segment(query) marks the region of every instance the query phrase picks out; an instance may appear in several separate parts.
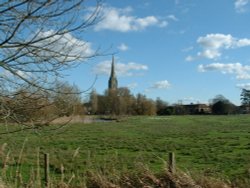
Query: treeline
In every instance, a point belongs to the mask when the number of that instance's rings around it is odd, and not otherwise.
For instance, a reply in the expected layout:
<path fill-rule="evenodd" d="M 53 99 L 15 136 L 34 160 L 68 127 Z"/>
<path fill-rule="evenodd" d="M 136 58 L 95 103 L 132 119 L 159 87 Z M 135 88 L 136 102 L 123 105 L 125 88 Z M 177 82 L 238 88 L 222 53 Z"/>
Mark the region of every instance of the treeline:
<path fill-rule="evenodd" d="M 111 115 L 156 115 L 156 107 L 157 109 L 155 102 L 151 99 L 147 98 L 145 95 L 141 94 L 137 94 L 136 96 L 132 95 L 129 89 L 124 87 L 123 88 L 119 88 L 116 90 L 106 90 L 104 94 L 103 95 L 97 94 L 95 90 L 91 91 L 89 102 L 85 104 L 87 112 L 90 114 Z"/>
<path fill-rule="evenodd" d="M 80 114 L 84 114 L 84 108 L 79 89 L 75 86 L 67 83 L 61 83 L 59 82 L 54 84 L 53 90 L 46 90 L 28 85 L 25 87 L 17 88 L 16 90 L 6 91 L 2 91 L 0 98 L 0 118 L 1 122 L 10 123 L 27 124 L 31 126 L 36 125 L 43 125 L 48 124 L 55 119 L 59 117 L 75 115 Z"/>
<path fill-rule="evenodd" d="M 140 93 L 136 95 L 131 94 L 130 89 L 123 87 L 125 88 L 119 88 L 116 90 L 106 90 L 103 95 L 99 94 L 93 89 L 90 95 L 89 102 L 85 103 L 85 109 L 88 114 L 99 115 L 176 115 L 199 114 L 210 114 L 219 115 L 234 114 L 249 113 L 250 99 L 250 91 L 243 89 L 241 94 L 242 106 L 237 106 L 222 95 L 218 95 L 209 101 L 209 104 L 190 104 L 186 105 L 179 103 L 171 105 L 167 102 L 159 98 L 155 100 L 149 99 L 144 95 Z"/>
<path fill-rule="evenodd" d="M 31 125 L 43 125 L 48 124 L 59 117 L 89 114 L 96 115 L 175 115 L 198 114 L 213 114 L 217 115 L 234 114 L 250 113 L 250 90 L 243 89 L 241 94 L 242 106 L 236 106 L 222 95 L 218 95 L 209 101 L 209 104 L 191 104 L 185 105 L 180 103 L 169 105 L 169 103 L 159 98 L 153 100 L 140 93 L 134 96 L 129 89 L 124 87 L 113 90 L 106 90 L 103 94 L 99 94 L 94 90 L 90 93 L 88 101 L 84 102 L 81 97 L 81 93 L 77 86 L 71 85 L 67 83 L 61 83 L 59 82 L 54 84 L 54 89 L 50 91 L 46 91 L 39 88 L 35 88 L 30 86 L 19 88 L 9 91 L 2 91 L 0 98 L 0 121 L 7 123 L 16 123 L 20 124 L 25 123 Z"/>

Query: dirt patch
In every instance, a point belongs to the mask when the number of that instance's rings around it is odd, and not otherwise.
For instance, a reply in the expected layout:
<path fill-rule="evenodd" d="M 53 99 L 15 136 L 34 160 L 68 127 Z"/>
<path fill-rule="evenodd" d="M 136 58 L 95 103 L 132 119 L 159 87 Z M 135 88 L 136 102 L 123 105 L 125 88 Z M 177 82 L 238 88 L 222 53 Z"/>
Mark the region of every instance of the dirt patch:
<path fill-rule="evenodd" d="M 72 116 L 68 117 L 66 116 L 58 118 L 52 121 L 52 124 L 57 124 L 68 123 L 66 122 L 71 123 L 91 123 L 95 120 L 92 117 L 88 116 L 82 116 L 78 115 L 76 116 Z"/>

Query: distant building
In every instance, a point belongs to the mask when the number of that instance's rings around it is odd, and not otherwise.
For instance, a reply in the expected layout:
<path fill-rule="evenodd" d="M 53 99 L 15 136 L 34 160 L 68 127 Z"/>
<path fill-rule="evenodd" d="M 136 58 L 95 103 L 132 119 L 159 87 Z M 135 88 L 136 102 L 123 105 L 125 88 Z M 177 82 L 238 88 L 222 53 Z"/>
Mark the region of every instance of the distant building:
<path fill-rule="evenodd" d="M 211 109 L 210 106 L 209 106 L 205 104 L 190 104 L 188 105 L 183 105 L 186 110 L 187 113 L 190 114 L 209 114 L 211 113 Z"/>
<path fill-rule="evenodd" d="M 169 106 L 165 109 L 166 115 L 187 115 L 204 114 L 211 114 L 212 112 L 211 107 L 209 105 L 205 104 L 190 104 L 186 105 L 180 104 L 179 105 Z"/>
<path fill-rule="evenodd" d="M 109 79 L 108 86 L 109 90 L 116 90 L 118 87 L 118 83 L 115 72 L 115 65 L 114 56 L 112 56 L 111 71 L 110 77 Z"/>
<path fill-rule="evenodd" d="M 246 105 L 242 105 L 238 107 L 238 112 L 241 114 L 250 114 L 250 106 Z"/>

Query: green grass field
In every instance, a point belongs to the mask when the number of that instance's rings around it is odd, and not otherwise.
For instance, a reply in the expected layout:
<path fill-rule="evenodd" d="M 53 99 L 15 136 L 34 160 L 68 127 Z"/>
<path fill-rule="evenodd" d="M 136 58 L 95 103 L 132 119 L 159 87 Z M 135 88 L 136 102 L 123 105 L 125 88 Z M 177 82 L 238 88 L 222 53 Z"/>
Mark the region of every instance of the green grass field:
<path fill-rule="evenodd" d="M 0 143 L 8 143 L 7 147 L 1 152 L 2 164 L 8 152 L 10 157 L 7 161 L 8 166 L 7 175 L 13 173 L 17 165 L 18 157 L 21 157 L 20 170 L 24 177 L 28 177 L 32 169 L 36 168 L 38 148 L 40 148 L 40 162 L 42 166 L 42 153 L 50 153 L 50 166 L 52 173 L 59 175 L 62 163 L 67 174 L 73 172 L 82 177 L 87 170 L 97 170 L 110 172 L 115 169 L 120 173 L 127 172 L 132 173 L 137 171 L 137 165 L 141 163 L 148 166 L 153 172 L 160 172 L 163 168 L 169 152 L 175 151 L 177 167 L 184 171 L 234 180 L 250 178 L 250 116 L 246 115 L 239 115 L 235 116 L 190 116 L 136 117 L 130 117 L 123 121 L 119 122 L 104 122 L 88 124 L 74 124 L 55 131 L 27 131 L 0 136 Z M 21 149 L 24 145 L 24 152 L 20 155 Z"/>

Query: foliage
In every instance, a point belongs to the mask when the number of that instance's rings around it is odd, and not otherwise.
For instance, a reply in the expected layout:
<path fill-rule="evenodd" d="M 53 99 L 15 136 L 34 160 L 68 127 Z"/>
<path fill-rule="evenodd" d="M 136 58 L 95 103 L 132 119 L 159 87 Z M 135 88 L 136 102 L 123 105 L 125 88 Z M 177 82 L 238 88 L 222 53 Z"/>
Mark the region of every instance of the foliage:
<path fill-rule="evenodd" d="M 76 85 L 71 85 L 67 83 L 58 83 L 60 86 L 57 87 L 58 89 L 54 94 L 52 97 L 52 101 L 53 105 L 55 108 L 55 113 L 60 117 L 65 116 L 76 115 L 80 115 L 84 114 L 84 111 L 80 94 L 82 94 Z"/>
<path fill-rule="evenodd" d="M 105 91 L 104 95 L 98 95 L 94 90 L 91 92 L 90 99 L 89 103 L 86 105 L 90 107 L 89 111 L 91 114 L 108 115 L 155 115 L 156 113 L 156 109 L 155 102 L 152 100 L 147 98 L 145 95 L 139 94 L 135 97 L 135 96 L 131 94 L 130 90 L 128 88 L 122 87 L 123 88 L 113 89 L 109 89 Z"/>
<path fill-rule="evenodd" d="M 156 100 L 156 105 L 157 113 L 156 111 L 157 115 L 170 115 L 168 114 L 169 112 L 167 110 L 168 105 L 167 102 L 164 101 L 158 97 Z"/>
<path fill-rule="evenodd" d="M 241 96 L 242 105 L 247 106 L 249 106 L 250 104 L 250 90 L 244 89 L 242 89 Z"/>
<path fill-rule="evenodd" d="M 139 115 L 155 115 L 156 113 L 156 107 L 154 101 L 152 100 L 147 99 L 146 96 L 139 93 L 136 98 L 135 110 L 138 116 Z"/>
<path fill-rule="evenodd" d="M 236 109 L 235 105 L 234 105 L 227 99 L 223 96 L 222 95 L 218 95 L 213 99 L 212 100 L 212 113 L 218 115 L 223 115 L 236 113 Z"/>
<path fill-rule="evenodd" d="M 36 128 L 41 128 L 41 125 L 47 125 L 56 118 L 64 116 L 76 115 L 80 115 L 84 114 L 84 108 L 82 103 L 79 89 L 75 86 L 72 86 L 67 83 L 56 82 L 55 88 L 57 88 L 57 92 L 42 91 L 36 88 L 29 86 L 25 88 L 16 91 L 14 97 L 4 97 L 0 96 L 1 103 L 0 120 L 1 123 L 5 123 L 6 125 L 14 123 L 25 125 L 26 127 L 18 130 Z"/>
<path fill-rule="evenodd" d="M 96 114 L 98 110 L 98 97 L 96 92 L 94 88 L 90 94 L 90 109 L 89 110 L 91 114 Z"/>

